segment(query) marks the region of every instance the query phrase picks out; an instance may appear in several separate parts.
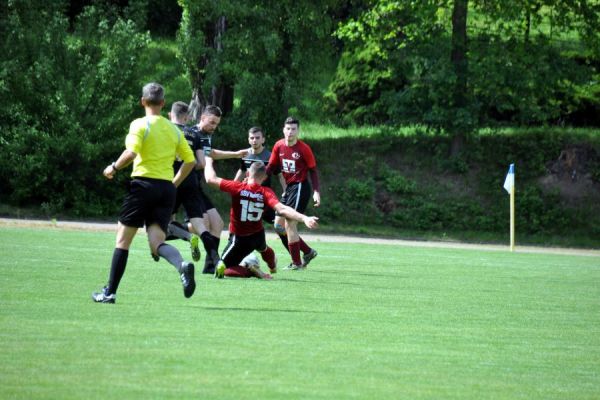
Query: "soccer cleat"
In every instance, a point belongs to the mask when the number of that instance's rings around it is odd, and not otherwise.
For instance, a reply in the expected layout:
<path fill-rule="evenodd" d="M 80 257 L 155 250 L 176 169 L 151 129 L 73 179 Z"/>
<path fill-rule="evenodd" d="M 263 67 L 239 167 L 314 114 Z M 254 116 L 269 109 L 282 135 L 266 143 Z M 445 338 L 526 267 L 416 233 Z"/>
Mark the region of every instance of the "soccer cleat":
<path fill-rule="evenodd" d="M 180 276 L 181 281 L 183 286 L 184 296 L 189 299 L 193 294 L 195 290 L 196 286 L 194 275 L 194 270 L 195 268 L 193 263 L 183 261 Z"/>
<path fill-rule="evenodd" d="M 107 290 L 109 289 L 106 285 L 102 290 L 101 292 L 96 292 L 92 293 L 92 299 L 94 302 L 101 303 L 105 303 L 114 304 L 116 300 L 116 294 L 108 294 Z"/>
<path fill-rule="evenodd" d="M 310 262 L 312 260 L 317 257 L 318 254 L 316 250 L 314 249 L 310 249 L 312 250 L 308 253 L 303 255 L 303 259 L 302 268 L 306 268 Z"/>
<path fill-rule="evenodd" d="M 154 254 L 154 253 L 151 252 L 151 256 L 155 262 L 159 262 L 160 258 L 159 256 Z"/>
<path fill-rule="evenodd" d="M 190 241 L 190 245 L 191 253 L 193 261 L 199 261 L 201 258 L 201 252 L 199 246 L 199 238 L 197 235 L 193 234 L 191 237 Z"/>
<path fill-rule="evenodd" d="M 304 266 L 302 264 L 298 265 L 292 263 L 283 269 L 286 270 L 299 270 L 304 269 Z"/>
<path fill-rule="evenodd" d="M 221 260 L 220 259 L 215 269 L 214 274 L 215 278 L 222 279 L 224 278 L 224 274 L 226 267 L 223 261 Z"/>

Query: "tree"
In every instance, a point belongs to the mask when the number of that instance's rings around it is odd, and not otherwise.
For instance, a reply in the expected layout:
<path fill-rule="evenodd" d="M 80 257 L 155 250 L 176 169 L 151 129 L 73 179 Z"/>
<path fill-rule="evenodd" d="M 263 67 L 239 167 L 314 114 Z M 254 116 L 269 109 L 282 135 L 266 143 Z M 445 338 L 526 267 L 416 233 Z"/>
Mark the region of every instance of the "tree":
<path fill-rule="evenodd" d="M 467 29 L 468 0 L 454 0 L 452 15 L 452 41 L 451 60 L 454 68 L 455 82 L 453 94 L 454 100 L 454 107 L 459 114 L 464 112 L 468 104 L 468 86 Z M 452 134 L 453 138 L 451 149 L 451 155 L 456 157 L 462 149 L 465 137 L 473 127 L 470 124 L 460 123 L 458 125 L 454 125 Z"/>
<path fill-rule="evenodd" d="M 332 28 L 326 17 L 333 1 L 318 4 L 308 1 L 295 1 L 287 0 L 266 2 L 257 0 L 245 1 L 233 0 L 218 2 L 179 0 L 183 10 L 183 18 L 178 37 L 181 59 L 186 65 L 195 96 L 200 104 L 219 104 L 219 99 L 223 98 L 230 102 L 221 107 L 229 111 L 233 105 L 233 90 L 235 90 L 236 106 L 232 116 L 240 125 L 257 124 L 263 125 L 269 131 L 281 129 L 281 123 L 291 107 L 297 108 L 300 103 L 300 94 L 310 83 L 307 78 L 309 72 L 317 65 L 315 61 L 330 49 L 332 43 L 329 39 Z"/>
<path fill-rule="evenodd" d="M 558 123 L 569 120 L 569 116 L 583 109 L 588 110 L 583 120 L 593 120 L 600 110 L 600 88 L 597 64 L 600 57 L 600 4 L 596 2 L 545 0 L 470 1 L 465 0 L 409 2 L 389 0 L 374 0 L 362 13 L 342 24 L 336 33 L 345 46 L 336 77 L 330 86 L 330 108 L 348 123 L 419 123 L 448 133 L 454 137 L 453 155 L 458 152 L 464 135 L 477 126 L 502 123 L 523 124 Z"/>
<path fill-rule="evenodd" d="M 139 52 L 147 45 L 148 37 L 138 31 L 136 25 L 119 17 L 108 20 L 104 9 L 94 6 L 86 7 L 75 23 L 72 34 L 68 34 L 69 21 L 65 14 L 65 3 L 36 0 L 10 0 L 6 12 L 1 15 L 0 96 L 0 142 L 3 148 L 3 156 L 0 160 L 0 178 L 3 200 L 18 205 L 41 205 L 50 214 L 63 211 L 93 215 L 103 215 L 115 205 L 105 198 L 120 189 L 114 185 L 106 185 L 101 175 L 101 167 L 110 161 L 122 146 L 127 124 L 134 114 L 141 86 L 137 76 Z"/>
<path fill-rule="evenodd" d="M 231 113 L 233 106 L 233 88 L 222 68 L 222 64 L 218 61 L 223 57 L 223 40 L 227 27 L 226 9 L 221 2 L 186 0 L 179 0 L 179 4 L 183 9 L 181 25 L 177 35 L 180 51 L 180 59 L 186 67 L 192 88 L 192 102 L 193 118 L 198 119 L 200 110 L 208 104 L 217 105 L 226 113 Z"/>

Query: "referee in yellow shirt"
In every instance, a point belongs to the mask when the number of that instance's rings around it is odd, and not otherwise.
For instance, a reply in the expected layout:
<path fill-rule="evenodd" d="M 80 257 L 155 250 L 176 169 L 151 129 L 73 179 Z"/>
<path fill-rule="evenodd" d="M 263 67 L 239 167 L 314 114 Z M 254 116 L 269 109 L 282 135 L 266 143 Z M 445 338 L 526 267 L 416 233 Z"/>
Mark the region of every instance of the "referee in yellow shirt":
<path fill-rule="evenodd" d="M 145 225 L 152 256 L 164 258 L 176 268 L 180 275 L 185 297 L 190 298 L 195 291 L 194 266 L 191 262 L 185 262 L 176 248 L 165 243 L 166 233 L 175 200 L 176 188 L 195 167 L 194 155 L 181 131 L 167 119 L 161 116 L 161 110 L 164 105 L 164 88 L 156 83 L 149 83 L 143 87 L 141 103 L 145 110 L 145 117 L 134 120 L 131 124 L 125 142 L 126 148 L 117 160 L 105 168 L 103 173 L 106 178 L 112 179 L 118 171 L 126 167 L 133 161 L 132 180 L 127 194 L 123 202 L 119 216 L 115 248 L 113 254 L 108 284 L 100 291 L 92 294 L 93 301 L 103 303 L 115 303 L 118 286 L 126 268 L 130 245 L 138 229 Z M 177 155 L 184 163 L 175 175 L 172 167 Z"/>

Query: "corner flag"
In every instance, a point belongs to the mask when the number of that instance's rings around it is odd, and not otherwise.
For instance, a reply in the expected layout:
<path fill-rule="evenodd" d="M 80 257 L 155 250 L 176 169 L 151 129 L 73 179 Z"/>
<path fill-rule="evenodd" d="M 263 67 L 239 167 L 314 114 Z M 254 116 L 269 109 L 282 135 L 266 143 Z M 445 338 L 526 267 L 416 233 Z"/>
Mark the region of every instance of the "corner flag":
<path fill-rule="evenodd" d="M 508 173 L 507 173 L 503 187 L 510 194 L 511 194 L 514 187 L 514 163 L 510 164 Z"/>
<path fill-rule="evenodd" d="M 510 252 L 514 251 L 515 241 L 515 182 L 514 163 L 510 164 L 508 173 L 507 173 L 503 187 L 510 195 Z"/>

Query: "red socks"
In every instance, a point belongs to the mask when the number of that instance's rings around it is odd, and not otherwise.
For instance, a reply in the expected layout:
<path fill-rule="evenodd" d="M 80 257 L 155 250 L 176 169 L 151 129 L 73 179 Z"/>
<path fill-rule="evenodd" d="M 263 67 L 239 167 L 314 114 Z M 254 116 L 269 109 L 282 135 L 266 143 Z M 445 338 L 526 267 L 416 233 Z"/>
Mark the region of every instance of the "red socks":
<path fill-rule="evenodd" d="M 276 269 L 275 254 L 273 250 L 273 249 L 268 246 L 267 246 L 266 250 L 262 252 L 260 252 L 262 258 L 268 266 L 270 270 Z"/>

